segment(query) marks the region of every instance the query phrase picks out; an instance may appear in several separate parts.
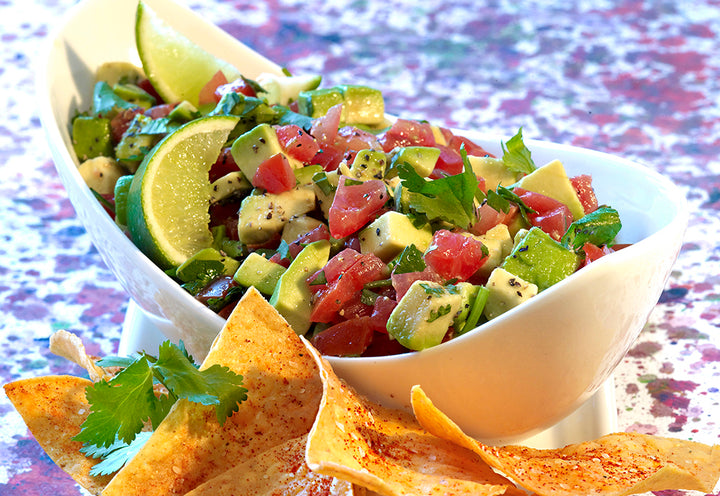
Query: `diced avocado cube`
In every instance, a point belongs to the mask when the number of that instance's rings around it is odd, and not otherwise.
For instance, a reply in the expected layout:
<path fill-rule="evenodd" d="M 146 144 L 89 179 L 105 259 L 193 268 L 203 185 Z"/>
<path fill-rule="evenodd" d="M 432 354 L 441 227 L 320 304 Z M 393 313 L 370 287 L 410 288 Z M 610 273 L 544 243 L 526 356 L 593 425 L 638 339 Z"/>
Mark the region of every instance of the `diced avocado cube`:
<path fill-rule="evenodd" d="M 160 134 L 145 134 L 143 128 L 154 120 L 150 117 L 142 114 L 135 115 L 128 128 L 115 148 L 115 157 L 129 168 L 133 172 L 136 170 L 139 164 L 146 155 L 163 136 Z"/>
<path fill-rule="evenodd" d="M 231 154 L 236 163 L 247 179 L 252 180 L 258 167 L 266 160 L 279 153 L 284 155 L 288 160 L 293 168 L 298 168 L 301 164 L 297 160 L 287 156 L 279 142 L 274 128 L 270 125 L 266 123 L 261 123 L 240 136 L 233 143 L 231 150 Z"/>
<path fill-rule="evenodd" d="M 124 175 L 119 177 L 115 184 L 114 191 L 115 215 L 115 221 L 120 226 L 127 226 L 127 196 L 134 177 L 133 175 Z"/>
<path fill-rule="evenodd" d="M 501 267 L 511 273 L 538 286 L 538 291 L 542 291 L 572 274 L 578 269 L 582 258 L 573 251 L 566 248 L 552 238 L 538 227 L 533 227 L 521 236 L 517 236 L 512 251 L 503 262 Z"/>
<path fill-rule="evenodd" d="M 507 187 L 516 183 L 518 179 L 519 174 L 508 169 L 502 160 L 494 157 L 481 157 L 468 155 L 469 162 L 474 173 L 485 180 L 485 185 L 488 190 L 496 190 L 498 185 Z"/>
<path fill-rule="evenodd" d="M 343 112 L 341 120 L 348 124 L 356 124 L 375 125 L 383 123 L 385 118 L 384 101 L 381 91 L 367 86 L 359 85 L 342 85 L 339 88 L 343 95 Z"/>
<path fill-rule="evenodd" d="M 459 312 L 455 316 L 453 320 L 453 326 L 455 330 L 459 332 L 462 329 L 464 324 L 470 313 L 473 304 L 480 289 L 480 286 L 472 284 L 468 282 L 460 282 L 454 286 L 459 293 L 462 299 Z"/>
<path fill-rule="evenodd" d="M 462 295 L 452 287 L 445 287 L 437 283 L 428 281 L 415 281 L 398 303 L 387 321 L 387 333 L 405 347 L 412 350 L 422 350 L 440 344 L 460 309 L 462 304 Z"/>
<path fill-rule="evenodd" d="M 186 100 L 184 100 L 174 107 L 168 115 L 168 119 L 179 122 L 188 122 L 200 116 L 198 109 L 190 102 Z"/>
<path fill-rule="evenodd" d="M 366 149 L 358 151 L 350 168 L 350 176 L 351 178 L 363 181 L 374 179 L 383 179 L 387 164 L 388 158 L 385 152 L 376 150 Z"/>
<path fill-rule="evenodd" d="M 394 169 L 397 164 L 406 163 L 413 167 L 416 173 L 422 177 L 428 177 L 434 169 L 441 152 L 439 148 L 434 147 L 414 146 L 410 146 L 397 149 L 392 158 L 392 168 Z"/>
<path fill-rule="evenodd" d="M 184 282 L 190 282 L 197 279 L 205 279 L 204 276 L 211 272 L 217 275 L 233 275 L 238 268 L 240 264 L 237 260 L 224 255 L 214 248 L 205 248 L 196 253 L 187 260 L 176 269 L 176 277 Z"/>
<path fill-rule="evenodd" d="M 414 245 L 423 252 L 429 247 L 432 241 L 432 230 L 428 224 L 418 229 L 407 216 L 397 211 L 388 211 L 382 215 L 359 233 L 360 248 L 362 253 L 373 253 L 385 262 L 392 260 L 407 246 Z"/>
<path fill-rule="evenodd" d="M 330 251 L 330 243 L 326 240 L 320 240 L 309 244 L 303 248 L 280 278 L 269 301 L 287 321 L 298 335 L 305 334 L 310 327 L 310 315 L 312 310 L 311 295 L 309 287 L 306 281 L 308 277 L 316 272 L 326 265 L 329 259 Z"/>
<path fill-rule="evenodd" d="M 535 284 L 531 283 L 516 275 L 498 266 L 491 274 L 487 282 L 486 286 L 489 291 L 488 298 L 483 311 L 485 317 L 489 320 L 495 318 L 534 296 L 538 294 L 538 288 Z"/>
<path fill-rule="evenodd" d="M 105 82 L 111 87 L 118 83 L 128 83 L 137 84 L 144 76 L 142 69 L 129 62 L 119 61 L 105 62 L 98 68 L 95 75 L 97 81 L 101 81 Z"/>
<path fill-rule="evenodd" d="M 156 99 L 146 91 L 135 84 L 129 83 L 118 83 L 113 86 L 113 91 L 124 100 L 146 109 L 150 108 L 156 103 Z"/>
<path fill-rule="evenodd" d="M 441 129 L 441 128 L 436 125 L 431 125 L 431 130 L 433 134 L 436 144 L 444 146 L 448 144 L 444 134 L 443 133 Z"/>
<path fill-rule="evenodd" d="M 488 230 L 485 234 L 476 237 L 478 238 L 488 250 L 488 257 L 477 273 L 481 276 L 488 277 L 494 268 L 500 265 L 510 253 L 513 247 L 513 240 L 511 236 L 507 225 L 503 224 L 499 224 Z"/>
<path fill-rule="evenodd" d="M 322 166 L 316 164 L 314 165 L 308 165 L 295 169 L 294 173 L 296 180 L 299 185 L 310 185 L 314 183 L 313 178 L 316 174 L 324 172 Z"/>
<path fill-rule="evenodd" d="M 324 224 L 323 222 L 315 218 L 308 215 L 300 215 L 291 218 L 285 225 L 282 231 L 282 240 L 289 244 L 297 240 L 301 236 Z"/>
<path fill-rule="evenodd" d="M 78 171 L 88 187 L 100 195 L 113 194 L 116 183 L 122 176 L 127 174 L 127 170 L 111 157 L 99 156 L 85 161 L 78 166 Z"/>
<path fill-rule="evenodd" d="M 298 109 L 301 114 L 316 118 L 326 115 L 329 109 L 336 105 L 344 102 L 344 97 L 342 91 L 336 87 L 332 87 L 300 92 L 298 96 Z"/>
<path fill-rule="evenodd" d="M 112 156 L 113 151 L 111 134 L 110 119 L 85 116 L 78 116 L 73 121 L 73 125 L 72 132 L 74 149 L 80 161 L 100 156 Z"/>
<path fill-rule="evenodd" d="M 252 194 L 245 197 L 241 203 L 238 222 L 238 235 L 241 242 L 249 245 L 265 243 L 282 230 L 285 225 L 293 217 L 308 213 L 315 208 L 315 193 L 312 186 L 297 186 L 291 190 L 276 194 L 267 193 L 261 194 Z"/>
<path fill-rule="evenodd" d="M 259 95 L 266 99 L 269 105 L 280 104 L 285 106 L 298 99 L 300 92 L 314 90 L 320 85 L 323 78 L 319 75 L 279 76 L 274 74 L 266 73 L 262 73 L 256 79 L 256 81 L 266 92 Z"/>
<path fill-rule="evenodd" d="M 233 279 L 239 284 L 245 287 L 253 286 L 260 292 L 266 295 L 272 295 L 279 279 L 286 269 L 281 265 L 271 261 L 256 252 L 251 252 L 245 259 L 234 274 Z"/>
<path fill-rule="evenodd" d="M 240 170 L 236 171 L 230 172 L 214 181 L 211 185 L 211 193 L 210 204 L 212 205 L 232 196 L 240 194 L 245 194 L 251 190 L 252 190 L 252 185 Z"/>
<path fill-rule="evenodd" d="M 569 208 L 574 220 L 580 219 L 585 215 L 583 206 L 579 199 L 576 191 L 568 177 L 562 162 L 558 160 L 553 161 L 537 169 L 520 180 L 518 184 L 521 188 L 547 196 L 561 202 Z"/>

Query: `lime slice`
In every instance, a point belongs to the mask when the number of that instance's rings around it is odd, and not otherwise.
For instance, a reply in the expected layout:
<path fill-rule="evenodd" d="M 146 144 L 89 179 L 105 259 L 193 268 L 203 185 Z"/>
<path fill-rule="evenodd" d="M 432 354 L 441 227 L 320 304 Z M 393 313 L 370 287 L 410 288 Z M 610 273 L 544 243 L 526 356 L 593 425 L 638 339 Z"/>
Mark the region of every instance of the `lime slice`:
<path fill-rule="evenodd" d="M 127 196 L 127 226 L 131 238 L 138 248 L 164 270 L 180 265 L 196 252 L 212 245 L 213 239 L 209 226 L 209 207 L 212 190 L 209 175 L 210 168 L 216 160 L 230 133 L 237 123 L 239 118 L 232 116 L 210 116 L 189 122 L 164 138 L 145 158 L 135 174 Z"/>
<path fill-rule="evenodd" d="M 141 1 L 137 6 L 135 32 L 137 49 L 145 73 L 155 89 L 167 103 L 175 103 L 186 100 L 198 107 L 198 97 L 201 90 L 220 69 L 230 82 L 241 76 L 238 70 L 230 64 L 214 56 L 174 29 Z"/>

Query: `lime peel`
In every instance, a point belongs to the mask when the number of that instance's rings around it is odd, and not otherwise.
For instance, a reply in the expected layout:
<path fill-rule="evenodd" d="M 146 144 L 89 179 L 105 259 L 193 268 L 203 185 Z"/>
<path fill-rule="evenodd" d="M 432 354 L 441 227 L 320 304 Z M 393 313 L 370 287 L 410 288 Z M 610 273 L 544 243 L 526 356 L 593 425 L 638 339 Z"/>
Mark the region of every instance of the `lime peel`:
<path fill-rule="evenodd" d="M 209 209 L 211 193 L 209 171 L 239 119 L 233 116 L 210 116 L 191 121 L 167 136 L 146 156 L 135 175 L 129 190 L 127 200 L 127 224 L 131 239 L 142 252 L 164 270 L 181 264 L 196 252 L 212 245 L 213 239 L 209 227 Z"/>
<path fill-rule="evenodd" d="M 135 32 L 137 50 L 145 73 L 155 89 L 167 103 L 176 103 L 184 100 L 188 101 L 197 107 L 199 94 L 202 89 L 218 71 L 222 71 L 228 81 L 232 81 L 240 77 L 240 72 L 232 65 L 208 52 L 165 22 L 149 7 L 141 1 L 138 5 L 136 13 Z"/>

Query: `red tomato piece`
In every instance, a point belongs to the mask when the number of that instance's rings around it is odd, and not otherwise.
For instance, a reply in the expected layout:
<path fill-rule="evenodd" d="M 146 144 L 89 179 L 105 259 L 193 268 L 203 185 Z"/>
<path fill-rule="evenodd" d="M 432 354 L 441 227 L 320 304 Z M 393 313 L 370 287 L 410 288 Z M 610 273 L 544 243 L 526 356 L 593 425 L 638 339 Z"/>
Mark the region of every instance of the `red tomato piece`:
<path fill-rule="evenodd" d="M 397 119 L 388 130 L 383 133 L 378 139 L 384 151 L 389 152 L 397 146 L 436 146 L 436 141 L 431 127 L 429 123 L 422 122 L 404 119 Z"/>
<path fill-rule="evenodd" d="M 167 117 L 177 104 L 159 104 L 146 109 L 143 113 L 153 119 L 157 119 Z"/>
<path fill-rule="evenodd" d="M 430 176 L 433 179 L 458 174 L 464 171 L 464 164 L 461 156 L 459 152 L 447 146 L 440 145 L 436 145 L 436 148 L 439 148 L 441 152 L 434 169 Z"/>
<path fill-rule="evenodd" d="M 579 200 L 583 206 L 585 214 L 595 211 L 598 207 L 598 202 L 592 184 L 592 179 L 590 175 L 578 175 L 580 176 L 571 177 L 570 181 L 578 195 Z"/>
<path fill-rule="evenodd" d="M 300 127 L 296 125 L 286 125 L 276 127 L 276 133 L 280 144 L 288 155 L 306 164 L 311 163 L 313 159 L 320 149 L 319 145 L 315 139 Z"/>
<path fill-rule="evenodd" d="M 559 240 L 573 221 L 572 215 L 568 207 L 557 200 L 541 194 L 516 187 L 513 191 L 521 198 L 525 205 L 534 210 L 536 213 L 529 213 L 528 218 L 531 224 L 538 227 L 555 239 Z"/>
<path fill-rule="evenodd" d="M 371 325 L 376 332 L 387 333 L 386 325 L 390 315 L 397 305 L 397 301 L 386 296 L 379 296 L 374 303 L 371 316 Z"/>
<path fill-rule="evenodd" d="M 482 147 L 478 145 L 468 138 L 461 136 L 453 135 L 448 142 L 448 146 L 453 149 L 459 152 L 463 144 L 468 155 L 483 157 L 485 156 L 494 157 Z"/>
<path fill-rule="evenodd" d="M 479 235 L 485 234 L 489 230 L 499 224 L 504 224 L 508 225 L 514 221 L 520 211 L 517 205 L 512 204 L 507 213 L 497 211 L 486 203 L 481 205 L 478 210 L 479 220 L 468 229 L 472 234 Z"/>
<path fill-rule="evenodd" d="M 164 99 L 160 96 L 151 83 L 147 78 L 142 78 L 136 85 L 145 91 L 155 98 L 156 104 L 160 104 L 164 103 Z"/>
<path fill-rule="evenodd" d="M 117 143 L 121 140 L 123 135 L 127 130 L 135 115 L 143 112 L 142 108 L 138 107 L 136 108 L 126 109 L 117 113 L 110 121 L 111 135 L 113 142 Z"/>
<path fill-rule="evenodd" d="M 427 268 L 421 272 L 412 272 L 400 274 L 392 274 L 391 277 L 392 285 L 396 292 L 396 301 L 400 301 L 410 287 L 414 282 L 419 280 L 424 281 L 430 281 L 440 283 L 444 282 L 443 278 L 431 268 Z"/>
<path fill-rule="evenodd" d="M 251 181 L 253 186 L 264 189 L 271 193 L 280 193 L 292 189 L 296 183 L 294 172 L 287 159 L 283 154 L 277 153 L 266 160 L 259 165 Z"/>
<path fill-rule="evenodd" d="M 585 255 L 585 259 L 582 265 L 584 266 L 595 261 L 608 254 L 609 254 L 615 251 L 613 249 L 606 246 L 600 247 L 588 242 L 583 245 L 582 249 Z"/>
<path fill-rule="evenodd" d="M 225 147 L 221 152 L 216 161 L 211 167 L 209 174 L 210 182 L 213 182 L 229 173 L 239 171 L 239 169 L 231 153 L 231 147 Z"/>
<path fill-rule="evenodd" d="M 362 130 L 352 126 L 345 126 L 339 129 L 335 141 L 335 145 L 344 150 L 343 157 L 350 163 L 352 163 L 358 151 L 368 149 L 380 150 L 381 148 L 376 135 L 367 131 Z"/>
<path fill-rule="evenodd" d="M 341 316 L 341 312 L 348 303 L 358 298 L 363 286 L 369 282 L 382 278 L 387 270 L 387 266 L 379 258 L 372 254 L 354 254 L 347 250 L 340 253 L 323 269 L 328 283 L 326 288 L 321 290 L 316 293 L 310 320 L 316 322 L 334 322 Z"/>
<path fill-rule="evenodd" d="M 338 132 L 342 110 L 342 104 L 337 104 L 329 109 L 326 115 L 315 119 L 311 128 L 310 133 L 321 145 L 322 147 L 334 144 Z"/>
<path fill-rule="evenodd" d="M 365 351 L 362 356 L 388 356 L 406 353 L 412 351 L 400 345 L 396 339 L 391 339 L 387 333 L 382 333 L 376 331 L 372 341 Z"/>
<path fill-rule="evenodd" d="M 348 178 L 341 178 L 328 214 L 328 222 L 331 234 L 334 238 L 339 239 L 351 235 L 376 218 L 388 199 L 385 183 L 381 180 L 370 180 L 357 184 L 347 184 Z"/>
<path fill-rule="evenodd" d="M 483 246 L 482 242 L 470 236 L 443 229 L 434 232 L 432 243 L 424 255 L 425 263 L 446 280 L 455 279 L 465 281 L 478 271 L 487 259 L 487 255 L 483 252 Z"/>
<path fill-rule="evenodd" d="M 311 342 L 321 354 L 332 356 L 354 356 L 361 355 L 367 348 L 370 344 L 373 338 L 373 331 L 369 323 L 369 317 L 362 317 L 345 321 L 332 326 L 312 337 Z"/>
<path fill-rule="evenodd" d="M 344 149 L 337 146 L 328 144 L 323 146 L 311 161 L 311 163 L 321 165 L 324 171 L 333 171 L 337 169 L 344 157 Z"/>
<path fill-rule="evenodd" d="M 327 228 L 323 223 L 317 227 L 301 235 L 295 240 L 288 245 L 288 257 L 283 257 L 278 253 L 273 254 L 269 260 L 287 267 L 292 260 L 294 260 L 306 245 L 319 240 L 328 240 L 330 236 Z"/>
<path fill-rule="evenodd" d="M 234 81 L 219 85 L 215 90 L 215 99 L 219 102 L 224 95 L 231 92 L 238 93 L 251 97 L 255 97 L 257 96 L 255 91 L 250 84 L 248 84 L 243 78 L 239 78 Z"/>
<path fill-rule="evenodd" d="M 210 206 L 209 210 L 210 216 L 210 227 L 225 225 L 226 233 L 229 239 L 237 241 L 238 239 L 238 214 L 240 206 L 240 202 L 219 203 L 216 203 Z"/>
<path fill-rule="evenodd" d="M 198 102 L 200 105 L 209 104 L 215 104 L 219 102 L 219 99 L 216 95 L 216 89 L 220 86 L 224 85 L 228 83 L 227 79 L 223 72 L 218 70 L 211 78 L 201 89 L 198 96 Z"/>

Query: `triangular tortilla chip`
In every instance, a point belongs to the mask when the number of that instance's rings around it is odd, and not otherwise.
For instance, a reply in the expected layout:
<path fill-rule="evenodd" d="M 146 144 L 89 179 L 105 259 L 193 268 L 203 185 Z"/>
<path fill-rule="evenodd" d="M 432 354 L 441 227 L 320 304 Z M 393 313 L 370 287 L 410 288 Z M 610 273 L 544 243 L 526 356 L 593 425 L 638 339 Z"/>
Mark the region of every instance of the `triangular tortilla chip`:
<path fill-rule="evenodd" d="M 110 476 L 94 477 L 88 473 L 99 461 L 87 457 L 79 451 L 83 444 L 71 439 L 80 432 L 82 424 L 89 413 L 89 405 L 85 396 L 85 388 L 93 383 L 89 380 L 72 376 L 46 376 L 30 379 L 19 380 L 5 385 L 4 390 L 37 441 L 52 460 L 90 493 L 97 495 L 110 480 Z"/>
<path fill-rule="evenodd" d="M 461 429 L 433 405 L 419 386 L 412 389 L 412 404 L 417 420 L 429 432 L 476 452 L 491 466 L 505 474 L 526 489 L 540 496 L 574 496 L 578 494 L 601 494 L 607 496 L 617 496 L 672 489 L 696 490 L 706 492 L 712 491 L 720 478 L 720 445 L 710 446 L 695 442 L 630 433 L 617 433 L 604 436 L 596 440 L 572 445 L 559 449 L 535 449 L 522 446 L 493 447 L 485 445 L 464 434 Z"/>
<path fill-rule="evenodd" d="M 336 376 L 331 367 L 308 343 L 308 348 L 317 360 L 324 386 L 324 392 L 317 418 L 308 438 L 306 461 L 312 471 L 345 479 L 386 496 L 461 494 L 486 495 L 509 494 L 523 494 L 508 480 L 497 474 L 478 456 L 470 451 L 427 433 L 408 412 L 380 407 L 359 395 Z"/>
<path fill-rule="evenodd" d="M 109 496 L 118 495 L 127 496 L 136 494 L 145 496 L 185 494 L 200 484 L 257 455 L 288 440 L 307 433 L 312 425 L 322 392 L 317 366 L 295 333 L 275 309 L 252 287 L 244 295 L 213 344 L 202 367 L 220 364 L 243 376 L 243 384 L 248 390 L 248 399 L 239 406 L 239 410 L 221 426 L 216 418 L 214 407 L 179 400 L 141 450 L 113 479 L 102 494 Z"/>
<path fill-rule="evenodd" d="M 315 496 L 358 496 L 351 483 L 310 471 L 305 462 L 306 435 L 285 442 L 239 465 L 200 485 L 185 496 L 231 496 L 235 495 L 252 496 L 294 496 L 300 494 L 311 494 Z"/>

